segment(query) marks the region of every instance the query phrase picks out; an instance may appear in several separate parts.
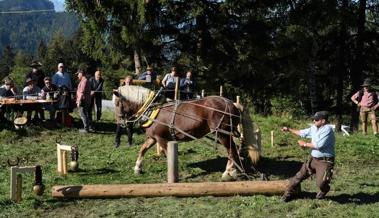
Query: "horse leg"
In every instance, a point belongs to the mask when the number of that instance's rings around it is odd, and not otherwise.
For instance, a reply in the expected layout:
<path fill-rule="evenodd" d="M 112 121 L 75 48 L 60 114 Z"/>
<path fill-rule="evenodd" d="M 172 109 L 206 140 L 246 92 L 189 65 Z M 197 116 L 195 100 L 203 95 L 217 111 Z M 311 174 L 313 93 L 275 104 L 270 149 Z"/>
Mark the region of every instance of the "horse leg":
<path fill-rule="evenodd" d="M 141 147 L 139 153 L 138 157 L 136 161 L 136 166 L 135 164 L 134 171 L 136 175 L 142 174 L 141 173 L 142 169 L 142 165 L 143 157 L 149 148 L 153 146 L 156 142 L 156 140 L 150 137 L 147 138 L 147 139 Z"/>
<path fill-rule="evenodd" d="M 226 165 L 226 168 L 223 174 L 222 175 L 222 181 L 232 181 L 237 179 L 237 170 L 235 166 L 235 163 L 239 163 L 237 161 L 239 160 L 237 150 L 233 140 L 231 136 L 221 135 L 220 135 L 219 139 L 220 143 L 224 145 L 227 150 L 228 154 L 228 161 Z"/>

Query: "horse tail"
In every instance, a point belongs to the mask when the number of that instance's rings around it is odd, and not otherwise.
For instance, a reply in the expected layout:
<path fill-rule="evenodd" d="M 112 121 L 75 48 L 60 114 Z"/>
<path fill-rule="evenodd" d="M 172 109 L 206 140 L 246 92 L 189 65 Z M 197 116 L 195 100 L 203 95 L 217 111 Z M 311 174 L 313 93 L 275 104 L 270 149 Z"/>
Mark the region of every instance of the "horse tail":
<path fill-rule="evenodd" d="M 246 153 L 249 158 L 252 164 L 255 165 L 259 162 L 260 158 L 261 146 L 261 133 L 259 128 L 253 122 L 249 112 L 248 108 L 245 108 L 237 102 L 237 103 L 233 104 L 239 109 L 241 115 L 240 118 L 240 122 L 238 126 L 239 134 L 240 132 L 241 149 L 242 153 Z"/>

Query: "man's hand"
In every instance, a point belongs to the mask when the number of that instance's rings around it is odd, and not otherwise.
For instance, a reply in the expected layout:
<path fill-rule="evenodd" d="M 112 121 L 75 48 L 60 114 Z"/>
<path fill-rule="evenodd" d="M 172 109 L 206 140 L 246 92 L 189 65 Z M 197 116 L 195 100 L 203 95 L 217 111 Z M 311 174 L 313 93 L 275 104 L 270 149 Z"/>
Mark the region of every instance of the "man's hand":
<path fill-rule="evenodd" d="M 91 95 L 92 97 L 95 93 L 95 91 L 91 91 Z"/>
<path fill-rule="evenodd" d="M 298 145 L 299 143 L 300 147 L 304 148 L 307 147 L 306 144 L 306 142 L 302 140 L 298 140 Z"/>
<path fill-rule="evenodd" d="M 286 132 L 290 131 L 289 130 L 289 128 L 287 127 L 282 127 L 281 131 Z"/>

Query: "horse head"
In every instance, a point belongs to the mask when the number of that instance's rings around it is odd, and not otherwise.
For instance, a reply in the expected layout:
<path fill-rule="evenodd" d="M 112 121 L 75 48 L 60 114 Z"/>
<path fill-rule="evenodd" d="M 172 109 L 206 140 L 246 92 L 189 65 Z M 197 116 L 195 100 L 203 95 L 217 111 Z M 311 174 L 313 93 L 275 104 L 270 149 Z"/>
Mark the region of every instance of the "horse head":
<path fill-rule="evenodd" d="M 125 86 L 121 86 L 114 94 L 116 97 L 115 101 L 116 111 L 116 115 L 117 113 L 121 119 L 129 120 L 133 118 L 137 118 L 144 110 L 144 109 L 152 99 L 154 96 L 154 92 L 147 88 L 140 86 L 129 85 Z"/>

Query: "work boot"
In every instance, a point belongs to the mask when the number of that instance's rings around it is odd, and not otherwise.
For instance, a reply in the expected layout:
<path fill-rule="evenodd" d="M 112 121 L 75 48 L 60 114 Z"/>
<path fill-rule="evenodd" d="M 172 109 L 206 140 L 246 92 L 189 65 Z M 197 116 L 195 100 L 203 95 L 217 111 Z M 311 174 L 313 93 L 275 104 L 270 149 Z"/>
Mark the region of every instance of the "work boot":
<path fill-rule="evenodd" d="M 114 147 L 117 148 L 119 148 L 120 144 L 119 142 L 115 142 L 115 143 Z"/>
<path fill-rule="evenodd" d="M 131 139 L 128 140 L 128 145 L 131 146 L 133 145 L 133 140 Z"/>

